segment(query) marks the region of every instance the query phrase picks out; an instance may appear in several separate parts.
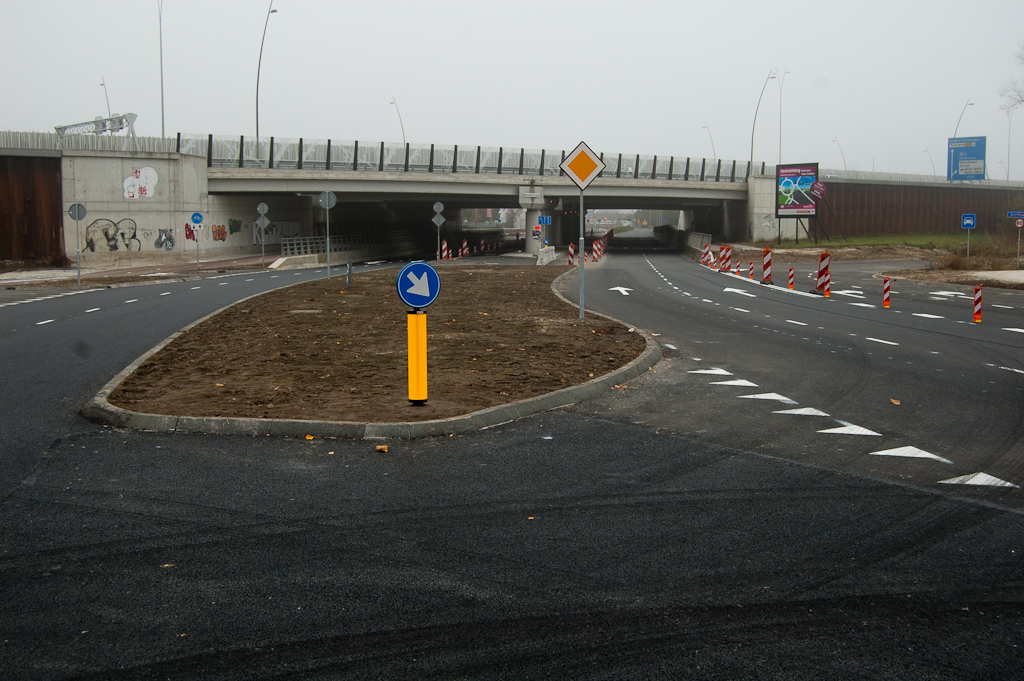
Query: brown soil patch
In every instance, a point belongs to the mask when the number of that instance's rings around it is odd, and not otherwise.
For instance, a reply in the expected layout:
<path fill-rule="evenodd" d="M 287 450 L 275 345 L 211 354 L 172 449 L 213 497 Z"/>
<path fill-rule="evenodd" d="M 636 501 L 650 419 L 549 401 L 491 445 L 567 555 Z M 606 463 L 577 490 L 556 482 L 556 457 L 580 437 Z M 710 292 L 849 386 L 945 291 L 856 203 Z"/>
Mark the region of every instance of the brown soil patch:
<path fill-rule="evenodd" d="M 578 309 L 566 304 L 551 291 L 552 281 L 569 268 L 562 266 L 446 266 L 439 268 L 441 293 L 428 312 L 428 402 L 418 407 L 408 402 L 406 307 L 395 292 L 396 269 L 357 274 L 347 289 L 343 277 L 300 284 L 243 301 L 183 333 L 134 372 L 108 397 L 111 403 L 133 411 L 192 416 L 247 417 L 366 422 L 405 422 L 451 417 L 534 396 L 584 382 L 629 363 L 647 347 L 642 335 L 592 314 L 580 321 Z"/>
<path fill-rule="evenodd" d="M 935 260 L 936 266 L 948 260 L 951 255 L 949 251 L 941 249 L 925 249 L 913 246 L 899 245 L 865 246 L 842 246 L 840 242 L 823 242 L 814 247 L 798 248 L 777 248 L 773 245 L 769 244 L 773 251 L 773 256 L 776 260 L 788 262 L 818 262 L 820 253 L 828 249 L 833 262 L 850 261 L 909 259 Z M 744 246 L 734 246 L 734 258 L 759 260 L 762 249 Z"/>

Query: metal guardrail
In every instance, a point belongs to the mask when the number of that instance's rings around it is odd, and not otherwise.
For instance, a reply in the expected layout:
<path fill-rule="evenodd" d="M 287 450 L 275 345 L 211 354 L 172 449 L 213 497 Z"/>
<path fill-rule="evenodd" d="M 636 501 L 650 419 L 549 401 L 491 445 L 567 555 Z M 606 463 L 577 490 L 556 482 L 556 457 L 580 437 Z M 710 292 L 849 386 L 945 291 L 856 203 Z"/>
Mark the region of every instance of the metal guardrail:
<path fill-rule="evenodd" d="M 378 235 L 331 235 L 331 252 L 338 252 L 382 246 L 405 242 L 414 241 L 414 237 L 409 232 L 389 232 Z M 281 237 L 281 257 L 292 256 L 323 254 L 327 252 L 327 238 L 322 236 Z"/>

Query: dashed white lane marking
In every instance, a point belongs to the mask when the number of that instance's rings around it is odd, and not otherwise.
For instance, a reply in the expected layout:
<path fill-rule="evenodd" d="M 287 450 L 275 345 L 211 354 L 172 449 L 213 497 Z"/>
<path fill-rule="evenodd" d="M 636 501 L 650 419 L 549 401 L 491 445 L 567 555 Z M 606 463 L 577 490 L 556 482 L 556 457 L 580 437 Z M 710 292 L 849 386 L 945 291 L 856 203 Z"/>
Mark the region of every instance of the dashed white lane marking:
<path fill-rule="evenodd" d="M 1017 488 L 1020 486 L 982 472 L 977 473 L 970 474 L 939 481 L 939 484 L 952 484 Z"/>
<path fill-rule="evenodd" d="M 865 337 L 865 340 L 867 340 L 883 344 L 894 346 L 898 346 L 900 343 L 869 337 Z"/>
<path fill-rule="evenodd" d="M 1015 307 L 998 304 L 990 304 L 990 307 L 998 308 L 1003 309 L 1009 309 L 1011 310 L 1016 308 L 1013 308 Z"/>
<path fill-rule="evenodd" d="M 873 309 L 877 308 L 876 307 L 876 305 L 867 303 L 849 303 L 851 306 L 855 306 Z"/>
<path fill-rule="evenodd" d="M 757 384 L 751 382 L 744 379 L 738 379 L 734 380 L 728 381 L 711 382 L 710 385 L 736 386 L 741 387 L 758 387 Z"/>
<path fill-rule="evenodd" d="M 1020 333 L 1024 333 L 1024 329 L 1019 328 L 1015 328 L 1009 327 L 1011 328 L 1004 328 L 1001 330 L 1012 332 Z"/>
<path fill-rule="evenodd" d="M 217 285 L 223 286 L 224 285 L 228 285 L 229 282 L 221 282 Z"/>
<path fill-rule="evenodd" d="M 55 321 L 54 319 L 48 319 L 50 320 L 40 321 L 42 322 L 37 322 L 36 325 L 43 325 L 51 323 Z"/>
<path fill-rule="evenodd" d="M 138 299 L 131 299 L 124 301 L 126 305 L 127 304 L 138 302 Z"/>
<path fill-rule="evenodd" d="M 172 292 L 165 292 L 160 294 L 161 298 L 163 296 L 168 296 L 172 294 Z"/>
<path fill-rule="evenodd" d="M 762 393 L 764 394 L 748 395 L 739 396 L 740 399 L 753 399 L 777 401 L 789 404 L 798 404 L 797 402 L 777 393 Z"/>
<path fill-rule="evenodd" d="M 789 323 L 796 325 L 803 326 L 808 326 L 808 324 L 799 321 L 787 319 L 786 322 Z"/>
<path fill-rule="evenodd" d="M 1009 367 L 1003 366 L 998 368 L 1009 371 L 1021 374 L 1024 374 L 1024 370 Z"/>
<path fill-rule="evenodd" d="M 673 345 L 669 344 L 663 344 L 664 347 L 674 350 L 677 350 L 677 347 Z"/>
<path fill-rule="evenodd" d="M 726 370 L 719 368 L 712 368 L 714 369 L 696 370 L 691 370 L 686 373 L 712 375 L 731 376 L 732 374 Z"/>
<path fill-rule="evenodd" d="M 749 313 L 750 311 L 745 309 L 736 307 L 732 307 L 733 310 L 744 313 Z"/>
<path fill-rule="evenodd" d="M 193 288 L 192 286 L 190 290 L 197 290 L 201 288 L 200 286 L 194 286 Z"/>
<path fill-rule="evenodd" d="M 913 316 L 928 319 L 946 319 L 942 316 L 923 313 L 913 313 L 912 317 Z"/>
<path fill-rule="evenodd" d="M 245 280 L 247 282 L 254 281 L 253 277 Z"/>
<path fill-rule="evenodd" d="M 797 409 L 783 410 L 771 412 L 777 414 L 801 415 L 806 416 L 822 416 L 826 417 L 830 416 L 829 414 L 820 410 L 813 408 L 799 408 Z"/>
<path fill-rule="evenodd" d="M 97 308 L 99 307 L 95 308 L 92 308 L 85 311 L 85 313 L 91 313 L 97 311 L 98 311 L 102 308 Z"/>
<path fill-rule="evenodd" d="M 880 436 L 881 434 L 859 426 L 843 421 L 837 421 L 843 426 L 835 428 L 817 431 L 820 433 L 851 435 Z"/>
<path fill-rule="evenodd" d="M 948 464 L 954 463 L 947 459 L 912 446 L 905 446 L 881 451 L 869 452 L 873 456 L 882 456 L 931 459 Z"/>

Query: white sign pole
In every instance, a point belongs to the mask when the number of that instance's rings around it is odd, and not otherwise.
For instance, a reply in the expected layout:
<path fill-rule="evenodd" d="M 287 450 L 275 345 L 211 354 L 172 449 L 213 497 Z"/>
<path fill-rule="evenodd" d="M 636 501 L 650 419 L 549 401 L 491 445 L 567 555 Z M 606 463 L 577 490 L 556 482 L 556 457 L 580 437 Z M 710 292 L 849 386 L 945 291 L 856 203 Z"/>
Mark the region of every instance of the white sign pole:
<path fill-rule="evenodd" d="M 585 289 L 584 284 L 585 243 L 584 231 L 585 229 L 584 206 L 584 191 L 581 187 L 580 192 L 580 224 L 579 247 L 580 288 L 579 297 L 580 301 L 579 310 L 579 319 L 584 319 L 584 293 Z"/>

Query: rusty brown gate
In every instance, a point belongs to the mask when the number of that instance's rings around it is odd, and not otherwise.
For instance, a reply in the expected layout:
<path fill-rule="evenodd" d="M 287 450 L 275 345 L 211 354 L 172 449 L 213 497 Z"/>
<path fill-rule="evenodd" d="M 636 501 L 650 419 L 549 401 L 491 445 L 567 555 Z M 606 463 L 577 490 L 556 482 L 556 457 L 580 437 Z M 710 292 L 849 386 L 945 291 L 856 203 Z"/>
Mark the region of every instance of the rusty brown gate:
<path fill-rule="evenodd" d="M 66 263 L 62 234 L 61 157 L 13 156 L 0 156 L 0 259 L 62 265 Z"/>

